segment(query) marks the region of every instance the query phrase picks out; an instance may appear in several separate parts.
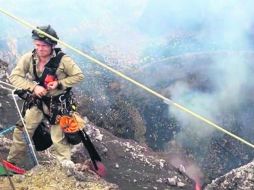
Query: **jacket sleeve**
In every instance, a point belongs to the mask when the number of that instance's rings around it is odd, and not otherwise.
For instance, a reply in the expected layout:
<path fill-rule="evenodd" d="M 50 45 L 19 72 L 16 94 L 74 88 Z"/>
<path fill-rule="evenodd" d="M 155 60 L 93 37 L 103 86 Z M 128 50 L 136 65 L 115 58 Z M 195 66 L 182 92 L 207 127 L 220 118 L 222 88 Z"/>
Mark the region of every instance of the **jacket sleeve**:
<path fill-rule="evenodd" d="M 19 60 L 15 68 L 13 69 L 9 78 L 10 81 L 15 87 L 31 91 L 32 92 L 37 84 L 30 80 L 26 78 L 26 74 L 29 72 L 29 68 L 31 63 L 31 53 L 26 53 L 28 54 L 23 55 Z"/>
<path fill-rule="evenodd" d="M 71 87 L 79 82 L 80 82 L 84 79 L 84 75 L 82 71 L 78 66 L 70 57 L 65 55 L 62 59 L 61 61 L 63 65 L 64 69 L 63 72 L 66 73 L 67 77 L 63 79 L 59 80 L 59 84 L 64 87 Z"/>

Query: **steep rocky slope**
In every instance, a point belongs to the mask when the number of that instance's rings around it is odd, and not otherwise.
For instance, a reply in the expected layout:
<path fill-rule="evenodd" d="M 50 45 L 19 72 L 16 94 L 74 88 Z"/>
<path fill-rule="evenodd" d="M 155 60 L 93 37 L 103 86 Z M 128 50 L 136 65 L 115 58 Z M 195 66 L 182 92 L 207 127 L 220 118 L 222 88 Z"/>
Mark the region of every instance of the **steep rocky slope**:
<path fill-rule="evenodd" d="M 226 190 L 230 189 L 235 190 L 250 190 L 254 189 L 254 161 L 251 162 L 241 167 L 234 169 L 228 173 L 212 181 L 212 183 L 206 186 L 205 189 L 206 190 Z"/>

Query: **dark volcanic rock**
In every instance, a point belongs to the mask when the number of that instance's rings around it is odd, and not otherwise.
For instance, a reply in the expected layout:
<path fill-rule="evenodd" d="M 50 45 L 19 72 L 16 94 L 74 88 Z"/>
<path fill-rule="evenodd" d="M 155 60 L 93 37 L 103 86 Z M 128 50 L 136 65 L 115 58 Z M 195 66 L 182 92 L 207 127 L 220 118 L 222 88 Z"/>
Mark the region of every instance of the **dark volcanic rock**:
<path fill-rule="evenodd" d="M 106 130 L 97 128 L 91 124 L 87 124 L 87 129 L 90 134 L 93 138 L 93 140 L 98 139 L 102 139 L 100 140 L 94 141 L 95 144 L 102 156 L 103 162 L 106 166 L 107 170 L 107 174 L 106 179 L 111 182 L 118 184 L 120 188 L 124 190 L 133 189 L 181 189 L 190 189 L 194 186 L 194 182 L 185 174 L 180 172 L 177 168 L 173 167 L 167 159 L 171 155 L 160 155 L 153 151 L 149 148 L 147 146 L 141 145 L 134 141 L 130 140 L 123 139 L 116 137 L 107 131 Z M 81 145 L 79 145 L 74 148 L 73 152 L 73 160 L 80 163 L 84 162 L 87 158 L 87 154 L 83 151 L 84 147 Z M 169 183 L 169 181 L 174 178 L 175 184 Z"/>

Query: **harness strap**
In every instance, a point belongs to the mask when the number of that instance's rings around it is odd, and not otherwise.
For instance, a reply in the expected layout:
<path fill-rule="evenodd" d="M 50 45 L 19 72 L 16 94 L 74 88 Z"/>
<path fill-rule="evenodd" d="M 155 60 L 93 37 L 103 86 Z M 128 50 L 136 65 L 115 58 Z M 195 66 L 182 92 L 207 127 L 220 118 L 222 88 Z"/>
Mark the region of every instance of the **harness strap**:
<path fill-rule="evenodd" d="M 43 87 L 45 79 L 47 75 L 55 75 L 56 71 L 59 66 L 59 64 L 62 58 L 65 54 L 62 52 L 60 48 L 55 48 L 54 51 L 56 52 L 56 56 L 50 59 L 48 63 L 45 66 L 45 68 L 41 76 L 39 77 L 36 70 L 36 62 L 34 58 L 35 50 L 33 50 L 33 56 L 32 54 L 33 60 L 33 73 L 35 77 L 36 82 Z"/>
<path fill-rule="evenodd" d="M 37 99 L 40 101 L 36 102 L 35 102 L 39 109 L 43 110 L 44 115 L 49 121 L 52 124 L 56 123 L 55 122 L 56 116 L 60 114 L 63 114 L 61 110 L 59 110 L 59 105 L 62 101 L 66 104 L 70 98 L 71 94 L 71 87 L 66 89 L 65 93 L 55 96 L 47 97 L 45 96 L 40 99 Z M 62 52 L 60 48 L 56 48 L 52 51 L 55 51 L 56 55 L 56 56 L 51 58 L 47 64 L 46 64 L 43 72 L 41 76 L 39 77 L 36 70 L 36 62 L 34 58 L 35 54 L 35 50 L 33 50 L 33 56 L 32 54 L 33 62 L 33 72 L 35 79 L 35 80 L 40 86 L 44 86 L 45 83 L 47 79 L 46 78 L 47 76 L 51 76 L 55 78 L 56 78 L 56 71 L 59 66 L 60 62 L 62 58 L 65 54 Z M 50 110 L 50 114 L 48 115 L 44 113 L 42 103 L 43 101 L 49 109 Z"/>
<path fill-rule="evenodd" d="M 16 90 L 15 92 L 18 96 L 24 100 L 22 107 L 22 116 L 24 116 L 27 109 L 29 109 L 33 106 L 37 106 L 43 113 L 50 123 L 50 124 L 54 124 L 56 119 L 57 115 L 62 115 L 68 113 L 72 110 L 72 106 L 75 105 L 74 100 L 72 96 L 73 94 L 71 90 L 71 88 L 67 88 L 65 92 L 56 96 L 47 97 L 45 96 L 41 98 L 35 97 L 32 94 L 25 90 Z M 48 107 L 50 112 L 49 115 L 45 113 L 43 107 L 43 103 Z"/>
<path fill-rule="evenodd" d="M 67 99 L 73 94 L 70 93 L 72 93 L 71 89 L 73 88 L 70 87 L 66 89 L 65 92 L 65 93 L 60 94 L 56 96 L 49 96 L 51 97 L 44 96 L 41 98 L 44 103 L 46 103 L 52 100 L 53 101 L 59 102 L 59 101 Z"/>
<path fill-rule="evenodd" d="M 68 88 L 65 93 L 55 96 L 47 97 L 45 96 L 41 98 L 41 101 L 45 103 L 45 104 L 49 109 L 49 115 L 45 114 L 44 114 L 51 124 L 55 124 L 57 116 L 60 115 L 68 114 L 71 110 L 72 111 L 73 100 L 71 88 Z M 44 113 L 43 109 L 42 107 L 42 110 Z"/>

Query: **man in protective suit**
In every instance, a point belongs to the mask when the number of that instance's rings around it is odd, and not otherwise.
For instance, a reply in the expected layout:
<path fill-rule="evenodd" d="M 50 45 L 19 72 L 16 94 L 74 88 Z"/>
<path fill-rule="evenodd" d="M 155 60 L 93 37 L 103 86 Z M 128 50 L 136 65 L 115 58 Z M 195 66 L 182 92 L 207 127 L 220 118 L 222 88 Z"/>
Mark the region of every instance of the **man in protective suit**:
<path fill-rule="evenodd" d="M 9 78 L 11 82 L 15 87 L 29 91 L 32 95 L 32 100 L 28 100 L 29 104 L 24 113 L 24 119 L 30 139 L 32 138 L 37 128 L 45 118 L 50 122 L 50 133 L 52 141 L 56 151 L 57 159 L 65 166 L 75 165 L 71 160 L 71 146 L 66 139 L 64 134 L 57 121 L 57 116 L 62 115 L 66 112 L 70 111 L 70 109 L 72 102 L 72 96 L 71 87 L 83 80 L 84 76 L 81 70 L 75 62 L 68 56 L 63 53 L 60 48 L 55 48 L 57 42 L 37 31 L 33 29 L 32 34 L 33 43 L 35 48 L 33 51 L 27 53 L 22 56 L 13 70 Z M 19 164 L 24 160 L 27 146 L 23 136 L 22 128 L 16 127 L 13 134 L 13 142 L 7 160 L 8 161 L 15 164 Z M 59 39 L 54 29 L 49 24 L 48 26 L 36 27 L 39 29 L 57 39 Z"/>

